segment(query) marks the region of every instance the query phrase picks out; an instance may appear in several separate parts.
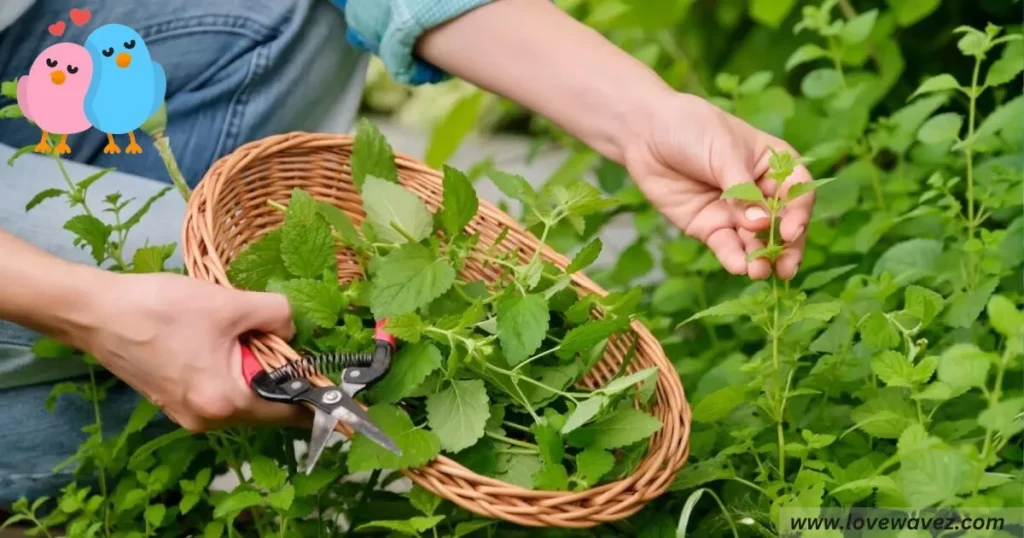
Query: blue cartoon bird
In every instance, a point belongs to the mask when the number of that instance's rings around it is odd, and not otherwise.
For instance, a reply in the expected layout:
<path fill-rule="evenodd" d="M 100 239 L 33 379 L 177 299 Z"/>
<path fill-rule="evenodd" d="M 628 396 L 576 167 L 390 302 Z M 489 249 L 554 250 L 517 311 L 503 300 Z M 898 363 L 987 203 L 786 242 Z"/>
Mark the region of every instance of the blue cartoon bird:
<path fill-rule="evenodd" d="M 130 154 L 139 154 L 143 150 L 136 142 L 134 131 L 156 112 L 164 100 L 166 89 L 166 76 L 162 67 L 152 59 L 143 38 L 134 30 L 122 24 L 108 24 L 95 29 L 85 41 L 85 46 L 93 60 L 94 72 L 91 84 L 85 98 L 85 115 L 94 127 L 107 135 L 108 142 L 103 153 L 120 153 L 121 149 L 115 142 L 114 135 L 128 134 L 130 142 L 125 151 Z"/>

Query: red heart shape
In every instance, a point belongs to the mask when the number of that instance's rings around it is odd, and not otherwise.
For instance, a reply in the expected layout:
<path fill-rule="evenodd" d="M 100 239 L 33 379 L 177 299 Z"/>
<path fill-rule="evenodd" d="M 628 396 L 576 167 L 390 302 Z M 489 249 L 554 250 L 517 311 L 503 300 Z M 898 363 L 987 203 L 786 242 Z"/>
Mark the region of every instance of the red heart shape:
<path fill-rule="evenodd" d="M 74 8 L 70 10 L 70 18 L 77 26 L 81 26 L 86 24 L 91 18 L 91 12 L 87 9 L 82 9 Z"/>
<path fill-rule="evenodd" d="M 63 21 L 59 21 L 55 23 L 48 26 L 48 29 L 51 34 L 58 37 L 62 36 L 65 30 L 66 26 Z"/>

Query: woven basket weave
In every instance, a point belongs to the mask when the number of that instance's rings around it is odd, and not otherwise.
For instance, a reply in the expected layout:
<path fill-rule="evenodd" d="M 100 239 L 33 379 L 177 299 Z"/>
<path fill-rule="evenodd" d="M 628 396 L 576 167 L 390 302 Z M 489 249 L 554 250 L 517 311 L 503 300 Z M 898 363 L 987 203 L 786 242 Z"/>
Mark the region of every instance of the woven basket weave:
<path fill-rule="evenodd" d="M 691 412 L 678 376 L 655 338 L 638 322 L 633 323 L 629 334 L 612 338 L 601 361 L 580 382 L 580 386 L 591 389 L 605 385 L 615 374 L 631 344 L 636 343 L 636 355 L 628 367 L 629 373 L 653 366 L 660 368 L 652 411 L 664 425 L 650 440 L 648 452 L 633 474 L 624 479 L 580 492 L 533 491 L 477 474 L 443 455 L 422 467 L 403 471 L 412 481 L 476 514 L 534 527 L 584 528 L 628 517 L 665 491 L 688 456 Z M 248 244 L 283 223 L 283 214 L 267 205 L 268 199 L 286 203 L 292 190 L 298 187 L 344 211 L 358 225 L 365 219 L 360 198 L 351 180 L 349 165 L 353 140 L 352 136 L 303 133 L 271 136 L 245 145 L 216 162 L 196 188 L 189 201 L 183 231 L 183 254 L 190 276 L 231 287 L 226 271 L 232 258 Z M 480 250 L 493 243 L 504 226 L 511 230 L 499 248 L 506 251 L 517 250 L 521 260 L 527 261 L 538 245 L 536 238 L 491 204 L 481 199 L 478 212 L 467 228 L 481 233 Z M 433 212 L 442 201 L 441 174 L 407 155 L 395 155 L 401 184 L 422 198 Z M 265 369 L 279 367 L 299 357 L 295 350 L 275 335 L 254 335 L 249 343 Z M 363 276 L 347 249 L 338 254 L 339 277 L 343 282 Z M 499 273 L 469 259 L 461 276 L 493 282 Z M 577 293 L 607 293 L 580 272 L 571 277 Z M 569 260 L 545 246 L 543 258 L 564 269 Z M 314 385 L 327 386 L 331 382 L 323 377 L 313 379 Z M 341 423 L 338 430 L 349 438 L 353 432 Z"/>

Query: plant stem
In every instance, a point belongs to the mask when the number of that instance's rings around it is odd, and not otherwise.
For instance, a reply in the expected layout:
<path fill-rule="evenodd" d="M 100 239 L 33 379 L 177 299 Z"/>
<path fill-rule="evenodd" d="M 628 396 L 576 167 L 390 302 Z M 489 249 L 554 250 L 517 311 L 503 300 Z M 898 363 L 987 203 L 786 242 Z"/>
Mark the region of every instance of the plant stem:
<path fill-rule="evenodd" d="M 539 448 L 538 445 L 514 439 L 489 431 L 485 431 L 485 435 L 490 438 L 515 446 L 526 449 L 529 449 L 535 452 L 539 452 Z"/>
<path fill-rule="evenodd" d="M 1006 368 L 1009 361 L 1009 345 L 1007 344 L 998 366 L 995 384 L 989 395 L 988 408 L 991 409 L 998 405 L 1001 394 L 1001 389 Z M 987 428 L 981 455 L 983 461 L 988 458 L 990 449 L 992 448 L 992 444 L 994 432 L 991 428 Z"/>
<path fill-rule="evenodd" d="M 483 362 L 484 367 L 506 375 L 512 377 L 516 381 L 522 380 L 541 388 L 545 389 L 551 392 L 565 397 L 577 404 L 579 402 L 570 393 L 551 387 L 541 382 L 528 377 L 519 375 L 517 372 L 504 369 L 485 362 Z"/>
<path fill-rule="evenodd" d="M 95 423 L 97 428 L 96 433 L 101 445 L 103 437 L 102 419 L 99 404 L 99 399 L 94 367 L 89 364 L 89 371 L 90 381 L 92 388 L 91 392 Z M 103 498 L 107 501 L 107 492 L 105 470 L 105 464 L 98 465 L 100 490 Z M 105 501 L 103 507 L 104 514 L 103 518 L 105 534 L 110 535 L 110 514 L 109 507 Z"/>
<path fill-rule="evenodd" d="M 171 180 L 184 200 L 187 202 L 190 196 L 190 189 L 180 170 L 170 145 L 169 139 L 162 131 L 154 135 L 154 145 L 159 153 Z"/>
<path fill-rule="evenodd" d="M 872 186 L 880 209 L 884 212 L 888 211 L 877 167 L 874 166 L 873 160 L 874 154 L 871 155 L 872 160 L 871 165 L 871 176 Z"/>
<path fill-rule="evenodd" d="M 362 491 L 358 505 L 356 507 L 351 513 L 358 514 L 362 512 L 368 501 L 368 497 L 376 485 L 379 479 L 381 472 L 380 468 L 372 471 L 372 472 Z M 355 525 L 353 520 L 346 535 L 351 536 L 356 526 Z"/>
<path fill-rule="evenodd" d="M 968 223 L 968 241 L 974 237 L 974 230 L 976 225 L 974 217 L 973 167 L 973 150 L 972 150 L 975 127 L 976 104 L 978 91 L 978 80 L 981 62 L 981 57 L 976 58 L 972 76 L 971 93 L 969 101 L 968 131 L 967 144 L 965 145 L 966 167 Z"/>
<path fill-rule="evenodd" d="M 842 66 L 841 51 L 834 37 L 829 37 L 827 38 L 829 49 L 829 56 L 833 61 L 834 67 L 839 77 L 840 83 L 843 89 L 847 88 L 845 77 Z"/>

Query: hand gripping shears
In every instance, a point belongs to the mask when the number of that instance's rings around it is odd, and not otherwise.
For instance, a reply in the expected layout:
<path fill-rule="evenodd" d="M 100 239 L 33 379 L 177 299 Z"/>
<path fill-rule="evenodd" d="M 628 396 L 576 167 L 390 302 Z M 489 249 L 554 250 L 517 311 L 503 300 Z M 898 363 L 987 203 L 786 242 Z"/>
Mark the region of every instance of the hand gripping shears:
<path fill-rule="evenodd" d="M 387 320 L 379 320 L 375 328 L 375 350 L 370 353 L 329 353 L 304 355 L 298 360 L 273 370 L 265 371 L 249 347 L 242 345 L 242 373 L 247 384 L 261 397 L 270 401 L 295 404 L 308 403 L 316 409 L 305 469 L 307 474 L 312 471 L 338 422 L 342 421 L 386 449 L 401 456 L 400 449 L 371 419 L 353 398 L 363 389 L 377 381 L 387 373 L 396 344 L 394 337 L 383 328 Z M 341 386 L 317 387 L 311 384 L 309 377 L 337 371 L 341 369 Z"/>

